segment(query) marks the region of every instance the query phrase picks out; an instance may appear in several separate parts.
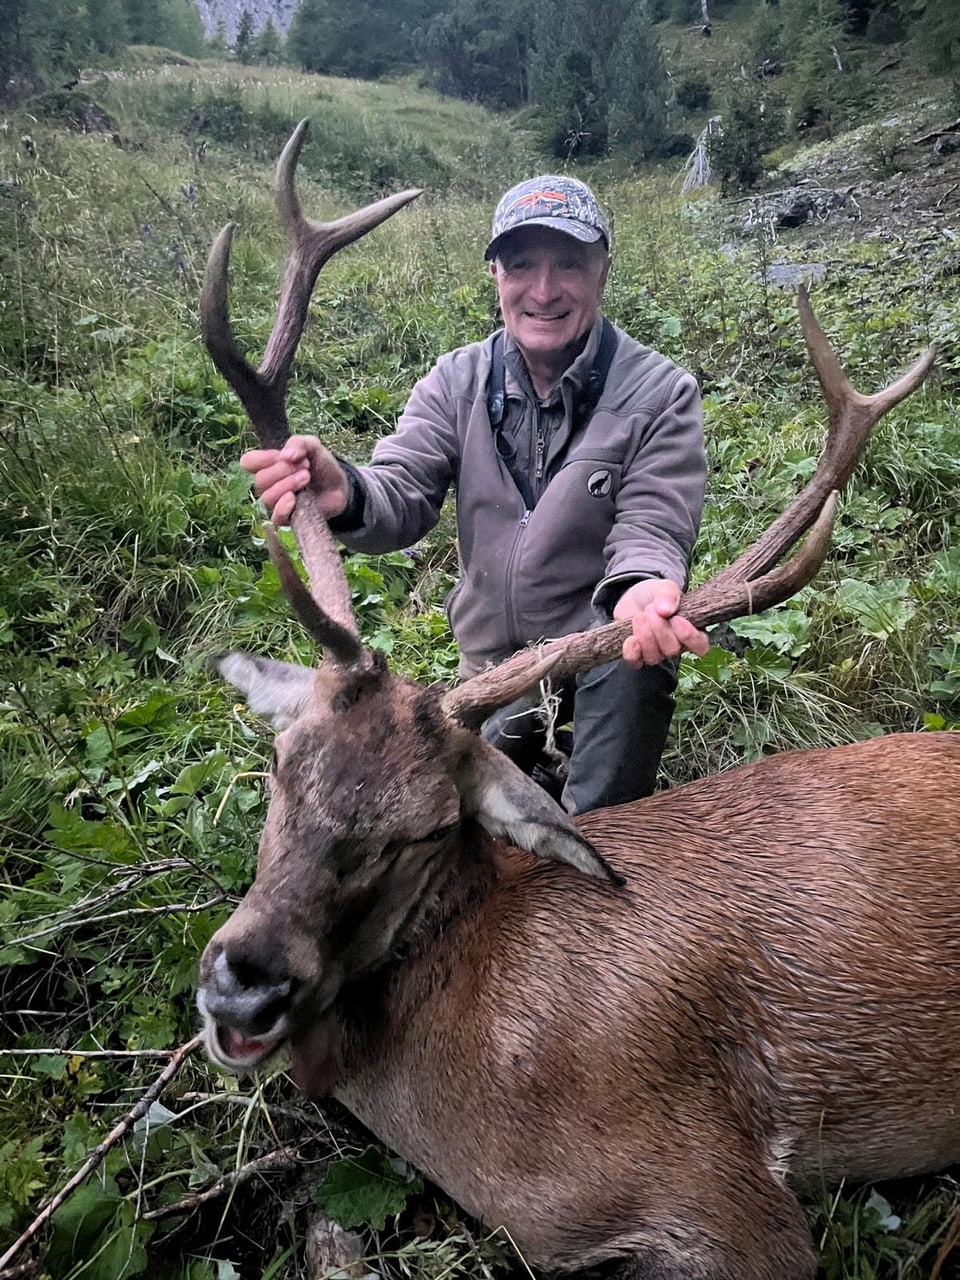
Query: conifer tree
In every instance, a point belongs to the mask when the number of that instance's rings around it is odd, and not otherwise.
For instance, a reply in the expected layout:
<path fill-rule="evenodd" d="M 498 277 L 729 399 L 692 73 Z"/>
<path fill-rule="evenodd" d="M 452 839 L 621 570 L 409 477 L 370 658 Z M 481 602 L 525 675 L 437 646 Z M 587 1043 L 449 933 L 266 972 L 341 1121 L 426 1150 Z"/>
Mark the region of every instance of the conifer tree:
<path fill-rule="evenodd" d="M 442 6 L 442 0 L 304 0 L 294 15 L 288 36 L 288 54 L 308 71 L 371 78 L 411 67 L 415 64 L 415 35 Z"/>
<path fill-rule="evenodd" d="M 536 0 L 534 19 L 535 53 L 531 67 L 532 96 L 543 122 L 544 138 L 557 156 L 603 154 L 611 144 L 624 146 L 636 155 L 660 154 L 666 138 L 670 92 L 664 59 L 644 0 Z"/>
<path fill-rule="evenodd" d="M 254 34 L 254 20 L 252 12 L 245 7 L 240 16 L 234 46 L 234 54 L 241 63 L 248 64 L 254 60 L 253 44 Z"/>
<path fill-rule="evenodd" d="M 272 19 L 268 19 L 262 30 L 254 39 L 252 43 L 252 49 L 253 61 L 259 64 L 273 66 L 281 63 L 282 45 L 280 35 Z"/>
<path fill-rule="evenodd" d="M 952 78 L 958 107 L 960 104 L 960 23 L 958 17 L 956 0 L 926 0 L 926 4 L 917 22 L 918 47 L 928 67 L 935 74 Z"/>
<path fill-rule="evenodd" d="M 627 15 L 611 56 L 608 70 L 609 96 L 608 124 L 611 143 L 618 150 L 628 151 L 633 160 L 664 154 L 668 147 L 670 136 L 670 85 L 662 49 L 645 3 L 638 0 Z"/>

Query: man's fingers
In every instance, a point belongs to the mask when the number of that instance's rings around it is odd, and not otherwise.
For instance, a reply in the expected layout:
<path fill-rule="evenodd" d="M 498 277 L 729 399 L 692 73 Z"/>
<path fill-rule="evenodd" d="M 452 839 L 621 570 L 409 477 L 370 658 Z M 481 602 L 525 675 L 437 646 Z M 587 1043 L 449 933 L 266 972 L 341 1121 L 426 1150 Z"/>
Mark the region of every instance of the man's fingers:
<path fill-rule="evenodd" d="M 675 658 L 684 650 L 702 657 L 709 649 L 709 638 L 686 619 L 680 616 L 665 617 L 660 611 L 661 602 L 652 602 L 649 607 L 633 618 L 633 632 L 624 642 L 622 652 L 624 660 L 635 666 L 656 664 L 667 658 Z"/>
<path fill-rule="evenodd" d="M 272 466 L 261 469 L 254 475 L 254 487 L 269 507 L 288 489 L 296 491 L 304 487 L 310 481 L 310 472 L 307 468 L 293 469 L 285 462 L 278 462 Z"/>
<path fill-rule="evenodd" d="M 673 618 L 673 629 L 684 649 L 698 656 L 703 656 L 710 650 L 710 641 L 708 636 L 697 628 L 687 619 L 681 616 Z"/>
<path fill-rule="evenodd" d="M 283 494 L 271 511 L 271 518 L 274 525 L 281 527 L 289 525 L 295 505 L 296 497 L 294 493 L 287 492 Z"/>

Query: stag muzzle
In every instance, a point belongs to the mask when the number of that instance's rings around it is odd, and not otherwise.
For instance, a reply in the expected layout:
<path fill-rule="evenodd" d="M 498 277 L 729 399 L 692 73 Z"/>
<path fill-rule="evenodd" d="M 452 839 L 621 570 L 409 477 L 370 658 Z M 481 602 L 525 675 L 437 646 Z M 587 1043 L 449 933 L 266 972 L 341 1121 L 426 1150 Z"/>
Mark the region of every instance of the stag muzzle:
<path fill-rule="evenodd" d="M 231 956 L 228 948 L 213 941 L 203 957 L 197 1000 L 205 1025 L 205 1043 L 209 1055 L 222 1066 L 236 1072 L 248 1071 L 272 1053 L 289 1036 L 292 997 L 297 985 L 292 977 L 270 975 L 256 964 Z"/>

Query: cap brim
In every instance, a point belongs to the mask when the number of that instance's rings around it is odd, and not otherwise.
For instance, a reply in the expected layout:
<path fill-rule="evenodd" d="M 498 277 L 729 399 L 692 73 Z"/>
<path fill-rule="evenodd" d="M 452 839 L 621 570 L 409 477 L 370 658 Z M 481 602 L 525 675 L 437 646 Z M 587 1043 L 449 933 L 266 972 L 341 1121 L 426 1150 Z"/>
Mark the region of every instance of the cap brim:
<path fill-rule="evenodd" d="M 584 243 L 593 243 L 605 238 L 601 230 L 587 225 L 579 221 L 555 217 L 541 217 L 521 220 L 490 241 L 484 253 L 484 261 L 493 261 L 499 248 L 506 239 L 515 232 L 529 226 L 542 226 L 568 235 Z"/>

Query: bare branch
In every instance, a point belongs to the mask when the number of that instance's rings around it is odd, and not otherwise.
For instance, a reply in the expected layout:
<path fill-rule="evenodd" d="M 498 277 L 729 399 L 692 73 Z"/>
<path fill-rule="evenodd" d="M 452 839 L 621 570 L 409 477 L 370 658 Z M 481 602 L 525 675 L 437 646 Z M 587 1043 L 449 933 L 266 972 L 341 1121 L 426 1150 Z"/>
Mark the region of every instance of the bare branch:
<path fill-rule="evenodd" d="M 34 933 L 10 940 L 8 945 L 23 946 L 68 929 L 74 929 L 86 926 L 136 917 L 194 913 L 206 910 L 227 900 L 227 895 L 222 893 L 204 902 L 197 904 L 181 903 L 171 904 L 149 908 L 132 908 L 96 915 L 63 920 Z"/>
<path fill-rule="evenodd" d="M 146 1221 L 155 1221 L 190 1212 L 230 1191 L 254 1175 L 263 1172 L 296 1168 L 299 1163 L 299 1153 L 311 1138 L 293 1147 L 282 1147 L 248 1162 L 236 1170 L 223 1176 L 203 1191 L 187 1197 L 174 1204 L 166 1205 L 143 1213 L 139 1216 Z"/>
<path fill-rule="evenodd" d="M 5 1049 L 0 1052 L 0 1056 L 53 1056 L 71 1058 L 81 1058 L 85 1060 L 120 1059 L 144 1059 L 167 1058 L 171 1056 L 170 1050 L 78 1050 L 60 1047 L 43 1047 L 26 1049 Z"/>

